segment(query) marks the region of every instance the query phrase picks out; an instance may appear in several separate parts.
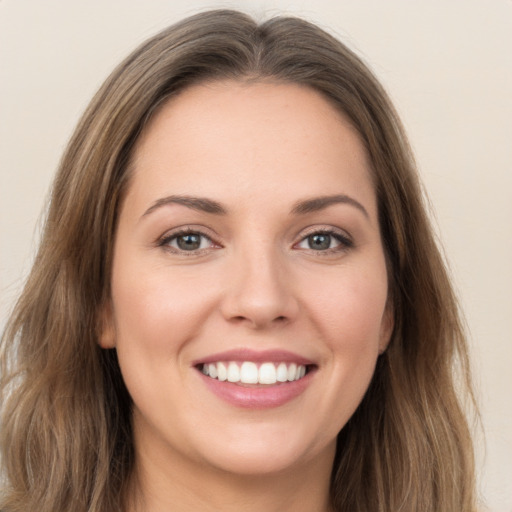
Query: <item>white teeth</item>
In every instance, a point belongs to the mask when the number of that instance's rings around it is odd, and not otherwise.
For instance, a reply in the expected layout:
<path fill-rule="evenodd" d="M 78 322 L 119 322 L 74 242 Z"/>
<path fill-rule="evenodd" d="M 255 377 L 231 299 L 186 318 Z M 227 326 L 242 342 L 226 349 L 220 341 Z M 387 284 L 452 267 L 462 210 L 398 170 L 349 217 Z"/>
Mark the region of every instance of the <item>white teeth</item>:
<path fill-rule="evenodd" d="M 256 364 L 252 362 L 244 362 L 240 368 L 240 381 L 243 383 L 254 384 L 258 383 L 258 369 Z"/>
<path fill-rule="evenodd" d="M 287 365 L 284 363 L 280 363 L 278 367 L 277 366 L 276 380 L 279 382 L 286 382 L 288 379 L 288 372 Z"/>
<path fill-rule="evenodd" d="M 233 361 L 223 362 L 204 364 L 201 369 L 202 373 L 214 379 L 236 383 L 273 385 L 277 383 L 289 382 L 301 379 L 306 375 L 306 366 L 293 363 L 278 363 L 267 362 L 263 363 L 258 367 L 256 363 L 249 361 L 245 361 L 239 364 Z"/>
<path fill-rule="evenodd" d="M 214 364 L 209 364 L 208 367 L 208 374 L 213 378 L 217 378 L 218 374 L 216 365 Z"/>
<path fill-rule="evenodd" d="M 274 363 L 264 363 L 260 366 L 259 373 L 259 384 L 276 384 L 276 369 Z"/>
<path fill-rule="evenodd" d="M 292 363 L 288 368 L 288 381 L 291 381 L 295 380 L 296 377 L 297 367 L 295 363 Z"/>
<path fill-rule="evenodd" d="M 218 380 L 221 381 L 226 381 L 227 379 L 227 369 L 225 365 L 221 362 L 217 363 Z"/>
<path fill-rule="evenodd" d="M 230 382 L 239 382 L 240 380 L 240 370 L 238 365 L 234 362 L 230 362 L 228 366 L 227 373 L 227 380 Z"/>

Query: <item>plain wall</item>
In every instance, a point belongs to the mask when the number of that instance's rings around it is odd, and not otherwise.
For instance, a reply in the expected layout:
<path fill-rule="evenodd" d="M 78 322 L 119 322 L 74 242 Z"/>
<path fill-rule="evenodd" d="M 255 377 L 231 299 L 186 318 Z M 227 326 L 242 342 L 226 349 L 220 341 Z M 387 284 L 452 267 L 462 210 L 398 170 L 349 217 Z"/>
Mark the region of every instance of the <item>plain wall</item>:
<path fill-rule="evenodd" d="M 19 291 L 37 246 L 38 228 L 52 177 L 64 147 L 81 112 L 108 73 L 138 43 L 170 23 L 208 7 L 237 7 L 261 19 L 279 13 L 295 13 L 316 22 L 345 41 L 371 65 L 394 99 L 408 131 L 436 215 L 439 232 L 467 318 L 486 441 L 478 437 L 479 474 L 483 500 L 492 512 L 512 512 L 512 83 L 512 0 L 434 0 L 418 2 L 407 0 L 348 0 L 246 1 L 218 2 L 191 0 L 86 0 L 0 0 L 0 328 Z"/>

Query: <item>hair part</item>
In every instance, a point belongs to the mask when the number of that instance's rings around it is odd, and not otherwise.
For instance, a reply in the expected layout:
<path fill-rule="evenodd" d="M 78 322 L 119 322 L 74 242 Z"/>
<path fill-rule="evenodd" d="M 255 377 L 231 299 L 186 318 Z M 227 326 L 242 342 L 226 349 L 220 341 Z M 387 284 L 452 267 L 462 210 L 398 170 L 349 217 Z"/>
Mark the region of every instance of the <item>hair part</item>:
<path fill-rule="evenodd" d="M 1 450 L 6 482 L 0 505 L 4 511 L 83 512 L 121 510 L 134 463 L 131 426 L 131 401 L 121 376 L 114 350 L 102 350 L 98 344 L 102 309 L 109 300 L 113 245 L 119 208 L 130 181 L 130 158 L 139 136 L 158 109 L 170 98 L 192 85 L 216 80 L 257 81 L 266 80 L 304 85 L 318 91 L 348 118 L 361 137 L 369 157 L 378 200 L 380 226 L 387 262 L 395 325 L 390 347 L 380 356 L 372 383 L 362 403 L 339 435 L 331 483 L 334 510 L 452 512 L 475 511 L 473 451 L 461 399 L 457 393 L 454 368 L 458 368 L 460 389 L 472 400 L 466 342 L 455 297 L 428 218 L 415 166 L 402 126 L 386 93 L 362 61 L 339 41 L 309 22 L 289 17 L 277 17 L 258 25 L 249 17 L 236 11 L 218 10 L 195 15 L 164 30 L 142 45 L 114 70 L 89 105 L 67 147 L 55 180 L 42 241 L 31 273 L 4 334 L 1 343 L 2 397 Z"/>

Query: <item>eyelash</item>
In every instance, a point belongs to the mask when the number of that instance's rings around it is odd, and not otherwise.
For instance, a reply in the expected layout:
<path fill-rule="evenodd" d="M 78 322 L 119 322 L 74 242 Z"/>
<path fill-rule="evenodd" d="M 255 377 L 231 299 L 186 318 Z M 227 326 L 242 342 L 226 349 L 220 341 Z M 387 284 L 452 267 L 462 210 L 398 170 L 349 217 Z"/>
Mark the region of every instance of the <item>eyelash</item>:
<path fill-rule="evenodd" d="M 191 228 L 185 228 L 165 235 L 157 241 L 157 245 L 170 252 L 185 256 L 191 256 L 198 255 L 209 249 L 213 246 L 223 247 L 214 241 L 212 237 L 206 234 L 199 229 Z M 300 240 L 293 245 L 294 248 L 305 241 L 310 237 L 317 235 L 324 236 L 328 236 L 334 238 L 339 244 L 338 246 L 325 249 L 326 250 L 304 249 L 320 256 L 325 256 L 346 251 L 354 247 L 354 243 L 350 237 L 332 228 L 316 228 L 303 234 Z M 171 242 L 187 235 L 196 235 L 201 239 L 205 239 L 209 241 L 210 247 L 197 249 L 189 251 L 169 246 Z"/>
<path fill-rule="evenodd" d="M 205 239 L 209 241 L 211 245 L 216 245 L 220 247 L 220 244 L 216 244 L 212 237 L 202 232 L 201 230 L 192 228 L 185 228 L 165 235 L 158 241 L 157 245 L 173 253 L 186 256 L 192 256 L 200 254 L 211 247 L 203 248 L 189 251 L 169 246 L 171 242 L 181 237 L 188 235 L 197 235 L 201 239 Z"/>
<path fill-rule="evenodd" d="M 331 228 L 314 228 L 304 234 L 303 234 L 300 240 L 294 247 L 306 241 L 310 237 L 319 235 L 324 236 L 328 236 L 335 239 L 339 244 L 338 246 L 322 250 L 317 250 L 310 248 L 304 250 L 308 250 L 320 256 L 327 256 L 347 251 L 354 247 L 354 243 L 348 235 L 338 230 Z"/>

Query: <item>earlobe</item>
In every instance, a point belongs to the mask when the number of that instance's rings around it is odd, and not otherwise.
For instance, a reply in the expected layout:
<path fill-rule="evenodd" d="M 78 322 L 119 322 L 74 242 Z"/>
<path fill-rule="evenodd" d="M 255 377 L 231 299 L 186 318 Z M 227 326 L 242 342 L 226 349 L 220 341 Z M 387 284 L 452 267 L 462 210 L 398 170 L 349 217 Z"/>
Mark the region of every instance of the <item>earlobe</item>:
<path fill-rule="evenodd" d="M 110 301 L 106 301 L 103 305 L 98 316 L 98 323 L 97 327 L 98 331 L 97 337 L 98 343 L 101 348 L 108 349 L 116 348 L 116 335 L 113 316 L 112 306 Z"/>
<path fill-rule="evenodd" d="M 392 303 L 388 300 L 383 316 L 381 326 L 380 338 L 379 345 L 379 355 L 383 354 L 386 350 L 388 346 L 391 339 L 394 327 L 394 309 Z"/>

